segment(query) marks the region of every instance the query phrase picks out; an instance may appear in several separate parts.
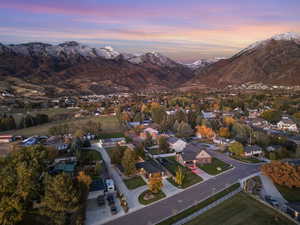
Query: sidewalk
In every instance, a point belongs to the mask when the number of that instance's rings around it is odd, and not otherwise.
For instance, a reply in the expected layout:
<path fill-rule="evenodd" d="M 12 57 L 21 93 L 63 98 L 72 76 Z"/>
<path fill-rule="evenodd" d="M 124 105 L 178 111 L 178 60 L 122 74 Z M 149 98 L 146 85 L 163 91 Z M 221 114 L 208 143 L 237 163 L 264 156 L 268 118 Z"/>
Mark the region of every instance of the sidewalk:
<path fill-rule="evenodd" d="M 262 174 L 260 175 L 262 183 L 264 189 L 265 195 L 269 195 L 270 196 L 274 199 L 283 204 L 288 202 L 283 198 L 283 197 L 279 191 L 277 189 L 273 182 L 269 177 Z"/>

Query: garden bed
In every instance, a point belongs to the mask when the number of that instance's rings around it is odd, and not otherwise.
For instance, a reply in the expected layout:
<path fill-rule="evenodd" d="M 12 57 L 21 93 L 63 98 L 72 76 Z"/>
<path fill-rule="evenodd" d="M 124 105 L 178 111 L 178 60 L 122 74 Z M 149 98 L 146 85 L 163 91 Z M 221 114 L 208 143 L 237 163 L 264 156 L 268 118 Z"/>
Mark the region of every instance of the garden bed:
<path fill-rule="evenodd" d="M 157 193 L 152 193 L 151 191 L 147 190 L 145 191 L 141 194 L 140 195 L 138 198 L 140 203 L 144 205 L 146 205 L 152 203 L 161 199 L 167 196 L 161 191 Z M 152 195 L 153 197 L 154 198 L 147 199 L 143 199 L 148 195 Z"/>

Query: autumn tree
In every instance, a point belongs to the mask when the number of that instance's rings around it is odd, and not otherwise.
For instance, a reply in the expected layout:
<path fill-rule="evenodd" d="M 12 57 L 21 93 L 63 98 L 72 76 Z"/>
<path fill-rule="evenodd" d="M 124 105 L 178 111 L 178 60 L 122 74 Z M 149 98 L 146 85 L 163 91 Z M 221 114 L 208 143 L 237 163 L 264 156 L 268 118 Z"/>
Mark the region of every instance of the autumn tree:
<path fill-rule="evenodd" d="M 70 220 L 70 215 L 76 212 L 79 208 L 80 195 L 80 191 L 76 187 L 70 176 L 66 174 L 62 173 L 53 177 L 49 176 L 46 179 L 45 195 L 42 201 L 40 210 L 42 214 L 49 217 L 54 223 L 58 225 L 65 224 Z"/>
<path fill-rule="evenodd" d="M 167 143 L 167 138 L 164 136 L 160 136 L 158 140 L 158 147 L 159 145 L 158 149 L 160 153 L 165 153 L 169 152 L 170 148 L 168 141 Z"/>
<path fill-rule="evenodd" d="M 121 162 L 122 166 L 123 166 L 125 175 L 128 176 L 134 175 L 136 172 L 136 165 L 135 167 L 136 161 L 136 156 L 134 151 L 130 149 L 126 149 L 124 153 L 124 155 Z"/>
<path fill-rule="evenodd" d="M 262 113 L 261 113 L 260 117 L 264 119 L 273 124 L 275 124 L 280 121 L 282 113 L 281 111 L 273 110 L 267 110 Z"/>
<path fill-rule="evenodd" d="M 109 150 L 111 154 L 110 153 L 111 161 L 114 164 L 121 164 L 122 159 L 124 152 L 124 151 L 121 147 L 121 146 L 117 144 L 116 147 L 115 147 L 110 150 Z"/>
<path fill-rule="evenodd" d="M 221 137 L 228 138 L 230 137 L 230 132 L 228 128 L 226 127 L 221 127 L 219 130 L 219 134 Z"/>
<path fill-rule="evenodd" d="M 214 132 L 211 128 L 207 127 L 204 125 L 200 125 L 196 127 L 197 131 L 197 134 L 201 135 L 201 137 L 207 138 L 209 139 L 213 139 L 211 138 L 215 137 L 215 133 Z"/>
<path fill-rule="evenodd" d="M 295 166 L 290 164 L 286 162 L 274 161 L 270 162 L 272 163 L 265 164 L 261 166 L 261 169 L 262 173 L 270 177 L 275 183 L 289 187 L 289 188 L 300 187 L 300 166 Z"/>
<path fill-rule="evenodd" d="M 161 189 L 163 186 L 162 177 L 160 173 L 155 173 L 151 175 L 148 181 L 148 188 L 151 192 L 156 193 L 158 193 Z"/>
<path fill-rule="evenodd" d="M 84 171 L 80 171 L 77 176 L 76 179 L 77 177 L 78 182 L 83 184 L 87 187 L 89 187 L 89 186 L 92 182 L 92 181 L 91 177 L 85 174 Z"/>
<path fill-rule="evenodd" d="M 234 154 L 240 156 L 242 156 L 244 152 L 244 148 L 242 144 L 238 142 L 233 142 L 235 143 L 231 143 L 229 146 L 229 151 Z"/>
<path fill-rule="evenodd" d="M 185 174 L 182 168 L 183 167 L 178 166 L 176 171 L 175 182 L 180 186 L 182 186 L 185 176 Z"/>
<path fill-rule="evenodd" d="M 226 126 L 228 126 L 233 125 L 235 121 L 233 117 L 227 116 L 223 118 L 223 121 Z"/>

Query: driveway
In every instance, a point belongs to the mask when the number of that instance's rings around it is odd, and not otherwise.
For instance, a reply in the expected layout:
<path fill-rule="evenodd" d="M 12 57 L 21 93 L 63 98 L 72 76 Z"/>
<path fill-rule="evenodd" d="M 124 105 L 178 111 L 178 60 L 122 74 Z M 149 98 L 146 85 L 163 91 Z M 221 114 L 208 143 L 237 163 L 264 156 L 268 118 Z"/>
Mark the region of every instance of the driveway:
<path fill-rule="evenodd" d="M 204 181 L 209 179 L 213 177 L 213 176 L 210 175 L 204 171 L 199 168 L 194 168 L 192 172 L 201 177 Z"/>

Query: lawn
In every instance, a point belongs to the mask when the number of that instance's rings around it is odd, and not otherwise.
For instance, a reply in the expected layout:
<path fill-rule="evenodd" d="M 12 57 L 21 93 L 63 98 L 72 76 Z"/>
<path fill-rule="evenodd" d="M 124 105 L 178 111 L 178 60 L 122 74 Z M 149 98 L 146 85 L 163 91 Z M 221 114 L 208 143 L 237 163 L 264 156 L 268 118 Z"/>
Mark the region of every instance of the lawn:
<path fill-rule="evenodd" d="M 243 193 L 238 194 L 219 205 L 199 216 L 190 222 L 185 225 L 189 225 L 245 225 L 243 224 L 250 225 L 294 225 L 294 223 L 270 208 L 255 200 Z"/>
<path fill-rule="evenodd" d="M 156 225 L 170 225 L 178 221 L 179 220 L 184 218 L 203 208 L 221 198 L 224 196 L 240 187 L 239 183 L 237 183 L 233 185 L 220 192 L 213 196 L 203 201 L 198 204 L 191 207 L 183 211 L 178 214 L 167 219 Z M 220 224 L 222 224 L 221 222 Z"/>
<path fill-rule="evenodd" d="M 290 188 L 285 186 L 279 185 L 276 184 L 276 186 L 278 190 L 287 201 L 292 202 L 300 202 L 300 188 Z"/>
<path fill-rule="evenodd" d="M 164 167 L 166 167 L 170 173 L 174 176 L 176 175 L 176 171 L 178 167 L 178 166 L 182 168 L 185 174 L 185 177 L 183 181 L 183 185 L 180 187 L 176 184 L 172 178 L 168 178 L 168 181 L 179 188 L 186 188 L 194 184 L 198 183 L 202 181 L 202 178 L 195 174 L 190 170 L 178 163 L 175 159 L 175 157 L 168 157 L 164 159 L 167 159 L 168 163 L 164 164 Z"/>
<path fill-rule="evenodd" d="M 83 153 L 81 154 L 82 160 L 86 160 L 84 159 L 98 161 L 102 160 L 102 156 L 101 156 L 100 152 L 99 152 L 95 150 L 90 149 L 86 150 L 88 149 L 83 149 L 82 151 Z"/>
<path fill-rule="evenodd" d="M 147 190 L 141 194 L 140 195 L 138 198 L 140 203 L 144 205 L 146 205 L 152 203 L 161 199 L 167 196 L 161 191 L 155 194 L 152 193 L 148 190 Z M 147 200 L 146 200 L 142 198 L 147 194 L 150 193 L 154 195 L 154 198 Z"/>
<path fill-rule="evenodd" d="M 207 164 L 201 165 L 199 163 L 198 167 L 202 170 L 211 175 L 216 175 L 229 169 L 233 167 L 232 166 L 216 158 L 213 158 L 211 164 Z M 217 169 L 220 168 L 220 170 Z"/>
<path fill-rule="evenodd" d="M 264 162 L 255 158 L 250 158 L 235 156 L 231 156 L 232 158 L 243 162 L 250 163 L 257 163 Z"/>
<path fill-rule="evenodd" d="M 126 179 L 123 180 L 128 189 L 133 190 L 131 189 L 135 189 L 142 186 L 146 185 L 146 182 L 139 176 L 137 176 L 132 178 Z"/>
<path fill-rule="evenodd" d="M 85 124 L 85 123 L 90 120 L 95 121 L 100 121 L 102 125 L 103 134 L 105 134 L 120 133 L 121 129 L 121 128 L 117 119 L 115 116 L 103 116 L 101 117 L 93 117 L 79 118 L 77 119 L 75 118 L 67 120 L 56 121 L 47 123 L 40 125 L 27 128 L 9 131 L 5 132 L 0 132 L 2 133 L 16 135 L 22 135 L 27 137 L 35 135 L 48 135 L 49 128 L 56 125 L 67 123 L 69 124 L 76 123 L 77 127 L 79 125 Z"/>

